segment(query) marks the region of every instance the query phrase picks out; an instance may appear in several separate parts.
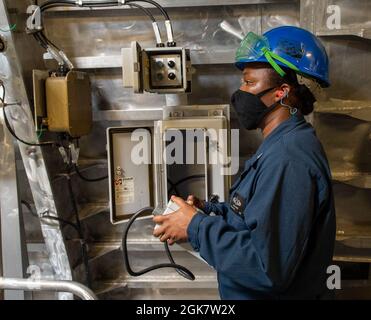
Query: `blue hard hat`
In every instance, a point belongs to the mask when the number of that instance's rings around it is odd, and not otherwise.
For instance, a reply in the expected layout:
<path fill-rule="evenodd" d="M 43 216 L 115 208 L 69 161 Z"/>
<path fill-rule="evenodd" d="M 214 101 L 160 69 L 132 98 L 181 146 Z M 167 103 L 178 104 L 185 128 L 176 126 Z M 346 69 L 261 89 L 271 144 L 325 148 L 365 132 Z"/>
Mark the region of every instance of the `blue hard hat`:
<path fill-rule="evenodd" d="M 314 79 L 323 87 L 327 87 L 330 85 L 329 78 L 329 63 L 327 54 L 323 45 L 317 37 L 310 32 L 304 29 L 292 26 L 282 26 L 270 30 L 261 36 L 249 33 L 241 43 L 236 55 L 236 67 L 243 70 L 248 63 L 259 62 L 270 63 L 277 72 L 282 76 L 286 73 L 278 66 L 289 68 L 304 76 Z"/>

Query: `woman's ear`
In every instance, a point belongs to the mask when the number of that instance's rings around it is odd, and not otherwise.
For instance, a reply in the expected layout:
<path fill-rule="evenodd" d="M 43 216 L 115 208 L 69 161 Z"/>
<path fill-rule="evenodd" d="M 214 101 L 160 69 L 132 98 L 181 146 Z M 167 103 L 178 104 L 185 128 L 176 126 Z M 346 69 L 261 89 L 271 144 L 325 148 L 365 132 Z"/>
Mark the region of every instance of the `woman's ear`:
<path fill-rule="evenodd" d="M 278 99 L 284 99 L 282 98 L 288 97 L 291 87 L 287 84 L 282 84 L 279 89 L 276 90 L 275 97 Z"/>

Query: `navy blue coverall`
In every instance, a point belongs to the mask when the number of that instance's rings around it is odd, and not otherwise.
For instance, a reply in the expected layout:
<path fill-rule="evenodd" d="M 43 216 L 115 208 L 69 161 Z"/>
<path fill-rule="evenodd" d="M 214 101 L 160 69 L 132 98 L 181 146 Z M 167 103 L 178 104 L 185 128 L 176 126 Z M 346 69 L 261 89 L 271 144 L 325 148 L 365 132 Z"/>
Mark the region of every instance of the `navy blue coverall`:
<path fill-rule="evenodd" d="M 321 299 L 328 294 L 326 284 L 327 278 L 326 269 L 331 265 L 335 239 L 336 223 L 330 170 L 326 156 L 312 126 L 300 115 L 294 115 L 276 128 L 264 141 L 254 156 L 246 162 L 244 171 L 231 188 L 229 202 L 217 203 L 206 202 L 204 213 L 198 212 L 193 218 L 187 230 L 189 241 L 194 249 L 217 271 L 220 295 L 222 299 Z"/>

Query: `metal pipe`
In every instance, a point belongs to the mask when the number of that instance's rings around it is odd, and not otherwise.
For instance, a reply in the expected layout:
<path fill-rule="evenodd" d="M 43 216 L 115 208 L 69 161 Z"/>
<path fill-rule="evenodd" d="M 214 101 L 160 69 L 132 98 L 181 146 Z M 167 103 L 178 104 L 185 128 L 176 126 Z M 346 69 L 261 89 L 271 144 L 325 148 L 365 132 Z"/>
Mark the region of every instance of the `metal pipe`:
<path fill-rule="evenodd" d="M 6 278 L 0 277 L 0 289 L 14 290 L 37 291 L 47 291 L 64 292 L 68 292 L 73 294 L 79 297 L 84 300 L 98 300 L 97 296 L 90 289 L 83 285 L 79 283 L 71 281 L 63 281 L 42 280 L 24 279 Z"/>

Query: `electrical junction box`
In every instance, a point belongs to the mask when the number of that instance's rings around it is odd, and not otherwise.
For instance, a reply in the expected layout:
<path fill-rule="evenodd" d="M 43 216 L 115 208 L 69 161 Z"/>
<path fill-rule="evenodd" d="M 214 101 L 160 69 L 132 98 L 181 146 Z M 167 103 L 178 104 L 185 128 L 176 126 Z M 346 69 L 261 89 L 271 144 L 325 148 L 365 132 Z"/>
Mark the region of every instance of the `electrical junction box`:
<path fill-rule="evenodd" d="M 46 79 L 45 88 L 46 95 L 47 123 L 49 131 L 56 132 L 65 132 L 69 134 L 73 137 L 79 137 L 90 133 L 92 126 L 92 113 L 91 92 L 91 88 L 89 76 L 86 73 L 74 71 L 70 71 L 65 77 L 53 76 Z"/>
<path fill-rule="evenodd" d="M 163 120 L 153 122 L 153 127 L 140 128 L 136 127 L 129 127 L 107 128 L 107 137 L 109 173 L 111 223 L 116 224 L 128 221 L 138 210 L 148 206 L 156 208 L 152 214 L 162 214 L 171 208 L 168 205 L 171 195 L 176 193 L 185 199 L 189 194 L 193 194 L 202 199 L 209 200 L 211 196 L 217 195 L 220 201 L 227 201 L 231 180 L 228 159 L 230 155 L 230 126 L 229 105 L 207 105 L 198 106 L 164 107 Z M 170 137 L 174 134 L 182 139 L 179 147 L 172 152 Z M 139 163 L 133 159 L 133 155 L 137 154 L 140 148 L 140 153 L 146 161 Z M 184 151 L 191 151 L 198 160 L 193 163 L 184 158 L 190 157 L 190 152 Z M 177 158 L 181 159 L 180 163 L 172 163 L 170 158 L 173 154 Z M 220 130 L 227 133 L 221 140 L 218 134 Z M 214 162 L 210 160 L 223 158 L 222 162 Z M 184 140 L 189 133 L 192 138 Z M 198 135 L 193 137 L 193 132 Z M 209 133 L 215 132 L 215 135 Z"/>
<path fill-rule="evenodd" d="M 152 135 L 151 128 L 121 128 L 107 128 L 107 134 L 108 158 L 110 202 L 111 222 L 114 224 L 122 223 L 128 221 L 135 212 L 145 207 L 154 206 L 153 195 L 153 176 L 152 161 L 150 157 L 147 161 L 138 162 L 133 159 L 132 155 L 139 142 L 132 139 L 134 130 L 140 135 L 147 137 L 147 143 L 144 142 L 144 148 L 143 152 L 149 157 L 152 155 L 151 144 Z"/>
<path fill-rule="evenodd" d="M 122 49 L 123 63 L 123 79 L 124 87 L 133 88 L 135 93 L 141 93 L 145 92 L 168 94 L 190 93 L 192 89 L 192 75 L 190 54 L 189 50 L 179 47 L 167 47 L 147 49 L 142 50 L 140 46 L 137 42 L 132 42 L 131 47 Z"/>
<path fill-rule="evenodd" d="M 41 125 L 44 119 L 47 119 L 46 100 L 45 84 L 47 79 L 49 78 L 49 72 L 44 70 L 33 70 L 33 91 L 34 103 L 35 125 L 37 131 L 42 130 Z"/>
<path fill-rule="evenodd" d="M 88 74 L 81 72 L 73 71 L 69 71 L 66 76 L 50 76 L 49 71 L 33 70 L 33 77 L 34 108 L 36 129 L 47 128 L 52 132 L 63 132 L 67 133 L 72 137 L 76 138 L 90 133 L 92 126 L 91 84 Z"/>

